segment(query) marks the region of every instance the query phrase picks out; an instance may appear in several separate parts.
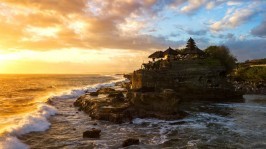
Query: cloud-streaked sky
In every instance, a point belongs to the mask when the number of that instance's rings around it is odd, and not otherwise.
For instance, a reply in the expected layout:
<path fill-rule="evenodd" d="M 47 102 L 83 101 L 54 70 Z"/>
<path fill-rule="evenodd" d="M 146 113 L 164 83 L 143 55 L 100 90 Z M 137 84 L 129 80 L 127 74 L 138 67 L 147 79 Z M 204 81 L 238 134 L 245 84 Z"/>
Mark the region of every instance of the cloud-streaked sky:
<path fill-rule="evenodd" d="M 266 57 L 266 1 L 262 0 L 0 0 L 0 73 L 91 73 L 114 72 L 127 72 L 139 68 L 142 62 L 147 60 L 147 56 L 152 52 L 159 50 L 163 50 L 170 46 L 174 48 L 183 48 L 189 36 L 194 38 L 199 48 L 204 49 L 211 45 L 224 45 L 228 46 L 233 54 L 241 61 L 249 59 Z"/>

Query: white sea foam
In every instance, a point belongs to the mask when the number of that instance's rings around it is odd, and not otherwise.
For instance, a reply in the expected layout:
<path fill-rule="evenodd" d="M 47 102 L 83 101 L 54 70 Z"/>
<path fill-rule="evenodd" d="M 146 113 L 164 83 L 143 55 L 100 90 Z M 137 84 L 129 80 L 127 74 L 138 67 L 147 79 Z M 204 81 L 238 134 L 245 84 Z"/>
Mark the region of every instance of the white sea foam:
<path fill-rule="evenodd" d="M 56 114 L 57 112 L 56 108 L 47 104 L 43 103 L 38 103 L 37 109 L 34 111 L 24 115 L 23 116 L 13 117 L 12 120 L 15 124 L 7 128 L 4 133 L 6 134 L 5 136 L 1 137 L 0 138 L 0 149 L 25 149 L 29 148 L 28 146 L 19 141 L 16 136 L 18 136 L 32 132 L 44 131 L 48 129 L 49 128 L 51 124 L 50 123 L 47 119 L 51 116 Z M 51 95 L 50 99 L 56 98 L 63 99 L 67 99 L 76 98 L 87 92 L 92 92 L 96 91 L 101 88 L 110 87 L 114 87 L 116 82 L 120 82 L 127 81 L 127 79 L 123 78 L 120 76 L 116 76 L 114 81 L 112 81 L 105 83 L 92 85 L 80 88 L 77 88 L 66 91 L 64 91 L 56 95 Z"/>
<path fill-rule="evenodd" d="M 16 119 L 17 124 L 9 127 L 6 131 L 7 132 L 11 135 L 15 136 L 25 134 L 30 132 L 39 131 L 44 131 L 49 128 L 50 124 L 47 119 L 48 118 L 52 115 L 55 115 L 57 111 L 55 108 L 49 105 L 42 103 L 41 103 L 37 106 L 37 110 L 33 112 L 27 114 L 21 118 L 20 119 Z"/>
<path fill-rule="evenodd" d="M 60 93 L 57 95 L 52 96 L 51 98 L 67 99 L 76 98 L 86 93 L 87 92 L 94 92 L 101 88 L 114 87 L 117 82 L 128 82 L 129 80 L 124 78 L 120 76 L 115 76 L 114 79 L 116 80 L 112 81 L 106 83 L 102 83 L 91 85 L 85 87 L 72 89 L 70 90 L 64 91 Z"/>
<path fill-rule="evenodd" d="M 49 105 L 42 103 L 41 103 L 37 106 L 37 110 L 27 114 L 23 116 L 15 117 L 14 120 L 15 124 L 7 128 L 5 131 L 6 136 L 4 138 L 0 139 L 0 148 L 3 149 L 21 149 L 28 148 L 26 144 L 21 143 L 16 137 L 30 132 L 44 131 L 48 129 L 51 125 L 47 119 L 48 118 L 52 115 L 56 114 L 57 110 L 53 107 Z"/>
<path fill-rule="evenodd" d="M 178 125 L 171 125 L 171 123 L 173 123 L 180 122 L 181 120 L 176 120 L 168 121 L 164 120 L 154 119 L 147 118 L 147 119 L 136 118 L 133 120 L 133 124 L 141 125 L 144 124 L 148 124 L 148 125 L 145 131 L 148 133 L 158 133 L 159 135 L 160 136 L 155 136 L 149 140 L 149 144 L 154 145 L 162 144 L 170 139 L 167 136 L 173 131 L 177 129 Z M 158 129 L 158 132 L 156 132 L 153 130 Z M 155 126 L 155 129 L 154 128 Z"/>
<path fill-rule="evenodd" d="M 37 109 L 34 111 L 24 115 L 23 116 L 13 117 L 12 120 L 14 124 L 6 129 L 4 133 L 5 135 L 1 137 L 0 138 L 0 149 L 25 149 L 29 148 L 29 147 L 21 142 L 20 141 L 16 136 L 18 136 L 32 132 L 44 131 L 48 129 L 49 128 L 51 124 L 50 123 L 47 119 L 51 116 L 56 114 L 57 112 L 56 108 L 47 104 L 43 103 L 38 103 Z M 127 79 L 123 78 L 120 76 L 116 76 L 114 81 L 112 81 L 105 83 L 92 85 L 80 88 L 77 88 L 62 92 L 57 95 L 53 95 L 49 98 L 51 99 L 56 98 L 63 99 L 67 99 L 76 98 L 87 92 L 92 92 L 96 91 L 101 88 L 110 87 L 114 87 L 116 82 L 120 82 L 127 81 Z"/>
<path fill-rule="evenodd" d="M 8 136 L 10 137 L 0 138 L 0 148 L 3 149 L 27 149 L 30 148 L 26 145 L 22 143 L 15 137 L 14 137 Z"/>

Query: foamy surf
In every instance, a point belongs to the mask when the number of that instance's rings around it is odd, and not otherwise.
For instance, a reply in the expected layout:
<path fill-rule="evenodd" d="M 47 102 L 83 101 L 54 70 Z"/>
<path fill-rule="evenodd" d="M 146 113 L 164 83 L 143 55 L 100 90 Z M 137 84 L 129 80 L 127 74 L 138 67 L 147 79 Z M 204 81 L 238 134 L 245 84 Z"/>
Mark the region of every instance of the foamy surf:
<path fill-rule="evenodd" d="M 5 135 L 0 138 L 0 148 L 3 149 L 21 149 L 28 148 L 27 145 L 26 145 L 19 141 L 16 137 L 30 132 L 34 132 L 43 131 L 47 130 L 50 126 L 51 125 L 48 120 L 49 117 L 56 114 L 57 110 L 53 107 L 44 103 L 42 103 L 37 106 L 37 110 L 33 112 L 27 114 L 21 117 L 19 117 L 15 118 L 15 124 L 9 127 L 5 130 Z"/>
<path fill-rule="evenodd" d="M 25 149 L 29 148 L 26 144 L 22 143 L 17 137 L 31 132 L 38 132 L 48 130 L 51 124 L 48 120 L 49 117 L 56 114 L 57 113 L 57 109 L 51 105 L 49 105 L 45 103 L 36 101 L 37 105 L 37 109 L 34 111 L 26 114 L 22 116 L 14 117 L 13 117 L 12 121 L 16 121 L 14 125 L 10 126 L 4 130 L 3 136 L 0 136 L 0 149 Z M 121 76 L 115 76 L 114 78 L 115 80 L 105 83 L 101 83 L 78 88 L 76 88 L 60 92 L 55 94 L 56 95 L 51 95 L 47 96 L 48 100 L 59 99 L 74 99 L 86 93 L 87 92 L 92 92 L 96 91 L 101 88 L 112 87 L 114 87 L 117 82 L 129 81 Z"/>
<path fill-rule="evenodd" d="M 20 140 L 15 137 L 9 136 L 10 137 L 0 138 L 0 148 L 3 149 L 27 149 L 30 148 L 26 145 L 22 143 L 21 142 Z"/>
<path fill-rule="evenodd" d="M 116 83 L 121 82 L 128 82 L 129 80 L 124 78 L 120 76 L 114 76 L 115 80 L 113 81 L 112 81 L 105 83 L 96 84 L 87 86 L 81 88 L 77 88 L 65 91 L 62 92 L 57 95 L 52 95 L 50 99 L 67 99 L 76 98 L 88 92 L 94 92 L 101 88 L 114 87 Z"/>

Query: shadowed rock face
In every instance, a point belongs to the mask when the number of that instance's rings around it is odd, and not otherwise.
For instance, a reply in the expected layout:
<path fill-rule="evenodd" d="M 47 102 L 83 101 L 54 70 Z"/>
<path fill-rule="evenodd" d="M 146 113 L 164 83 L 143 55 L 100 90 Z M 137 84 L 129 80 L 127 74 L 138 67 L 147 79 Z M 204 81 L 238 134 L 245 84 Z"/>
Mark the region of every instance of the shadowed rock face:
<path fill-rule="evenodd" d="M 139 143 L 139 139 L 130 138 L 126 140 L 125 140 L 122 145 L 122 147 L 125 147 L 133 145 L 138 145 Z"/>
<path fill-rule="evenodd" d="M 188 114 L 178 111 L 178 106 L 179 100 L 173 90 L 165 90 L 164 92 L 158 93 L 152 92 L 143 94 L 139 93 L 131 93 L 133 92 L 128 93 L 127 98 L 123 96 L 125 95 L 120 91 L 115 91 L 111 93 L 105 97 L 94 97 L 88 94 L 86 94 L 78 98 L 73 104 L 78 107 L 89 115 L 93 119 L 110 121 L 116 123 L 131 122 L 132 119 L 137 117 L 142 118 L 156 118 L 169 120 L 172 119 L 177 119 L 182 118 Z"/>
<path fill-rule="evenodd" d="M 155 70 L 151 70 L 141 69 L 133 72 L 131 79 L 132 83 L 132 90 L 138 92 L 144 90 L 154 90 L 155 92 L 159 92 L 165 89 L 171 89 L 175 91 L 179 99 L 186 101 L 197 100 L 225 101 L 236 100 L 242 99 L 242 93 L 236 92 L 234 87 L 232 83 L 228 82 L 226 77 L 224 73 L 225 69 L 220 63 L 214 60 L 204 59 L 196 59 L 198 60 L 175 61 L 169 62 L 169 67 L 167 67 Z"/>
<path fill-rule="evenodd" d="M 119 91 L 112 88 L 101 88 L 96 92 L 100 95 L 97 97 L 93 97 L 92 95 L 86 94 L 80 97 L 75 101 L 74 105 L 89 114 L 92 119 L 104 120 L 116 123 L 131 122 L 132 119 L 137 118 L 157 118 L 167 120 L 179 119 L 188 115 L 188 114 L 179 110 L 179 107 L 182 106 L 182 102 L 197 100 L 211 101 L 215 102 L 219 101 L 242 101 L 242 94 L 238 94 L 231 83 L 227 81 L 223 73 L 225 69 L 218 63 L 212 61 L 200 60 L 180 61 L 171 62 L 171 66 L 164 69 L 156 70 L 138 70 L 133 73 L 131 79 L 131 90 L 128 89 L 129 84 L 118 83 L 117 85 L 126 89 L 122 91 Z"/>
<path fill-rule="evenodd" d="M 83 131 L 83 138 L 99 138 L 100 136 L 100 134 L 101 130 L 93 128 L 93 129 L 85 131 L 84 133 Z"/>
<path fill-rule="evenodd" d="M 162 92 L 148 92 L 144 93 L 138 92 L 133 92 L 132 98 L 130 99 L 134 106 L 140 109 L 144 109 L 148 111 L 159 111 L 162 113 L 168 114 L 172 114 L 178 112 L 178 107 L 180 99 L 174 91 L 170 89 L 166 89 Z"/>

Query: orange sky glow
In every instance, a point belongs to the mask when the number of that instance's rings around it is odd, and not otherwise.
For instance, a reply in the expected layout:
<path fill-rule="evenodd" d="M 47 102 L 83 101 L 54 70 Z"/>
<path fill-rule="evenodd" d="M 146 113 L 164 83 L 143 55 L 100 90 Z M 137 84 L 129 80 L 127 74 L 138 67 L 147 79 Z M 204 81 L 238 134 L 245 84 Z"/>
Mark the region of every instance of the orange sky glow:
<path fill-rule="evenodd" d="M 128 72 L 133 70 L 139 68 L 142 62 L 147 60 L 148 52 L 142 49 L 152 50 L 147 44 L 153 44 L 148 42 L 149 38 L 141 39 L 137 35 L 142 23 L 134 21 L 134 14 L 139 15 L 132 10 L 126 9 L 132 7 L 133 1 L 124 1 L 120 4 L 124 6 L 114 6 L 110 3 L 105 4 L 99 1 L 73 0 L 65 0 L 57 1 L 49 0 L 41 2 L 28 0 L 19 1 L 13 0 L 1 0 L 0 6 L 0 73 L 30 74 L 31 73 L 75 73 L 117 73 Z M 132 15 L 132 19 L 130 17 L 125 20 L 125 15 Z M 106 9 L 99 9 L 95 7 L 101 7 Z M 105 11 L 108 7 L 108 15 Z"/>
<path fill-rule="evenodd" d="M 71 74 L 104 73 L 127 73 L 140 68 L 141 64 L 148 61 L 148 57 L 152 52 L 166 49 L 170 46 L 173 48 L 180 48 L 184 47 L 188 38 L 191 37 L 196 41 L 198 47 L 203 50 L 210 45 L 224 45 L 228 46 L 233 54 L 241 61 L 257 58 L 263 58 L 266 53 L 265 11 L 266 1 L 232 0 L 130 0 L 0 0 L 0 74 L 29 74 L 33 73 L 50 74 Z"/>

